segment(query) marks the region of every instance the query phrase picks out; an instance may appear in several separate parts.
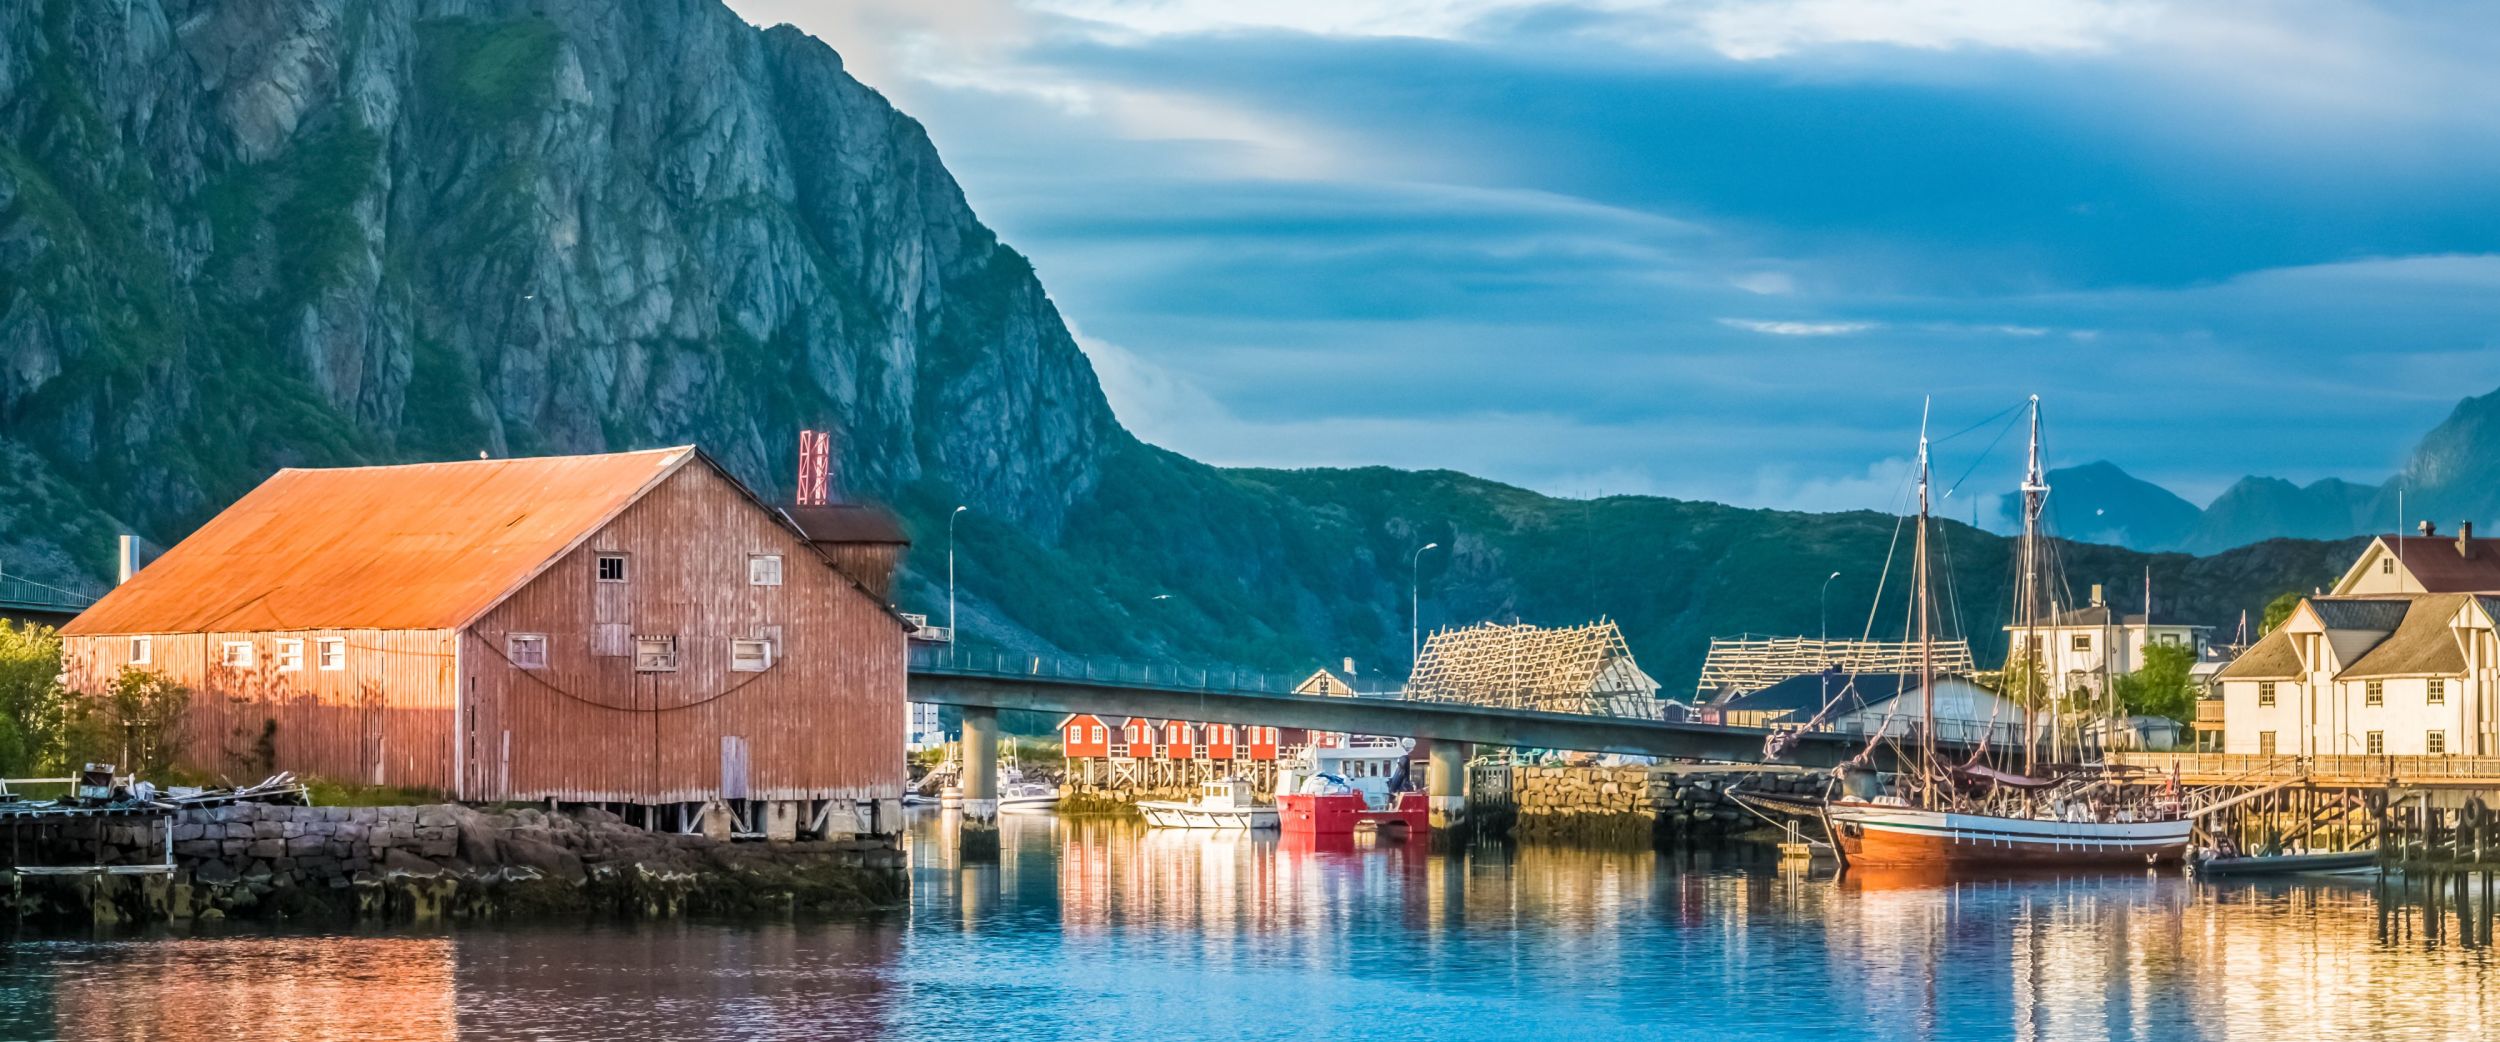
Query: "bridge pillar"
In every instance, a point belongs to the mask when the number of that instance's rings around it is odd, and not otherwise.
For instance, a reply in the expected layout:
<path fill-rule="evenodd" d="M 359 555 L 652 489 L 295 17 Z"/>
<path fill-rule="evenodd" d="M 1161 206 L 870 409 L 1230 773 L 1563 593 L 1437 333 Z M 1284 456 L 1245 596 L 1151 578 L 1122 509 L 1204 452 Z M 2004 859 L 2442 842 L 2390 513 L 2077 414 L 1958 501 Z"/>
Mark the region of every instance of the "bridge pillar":
<path fill-rule="evenodd" d="M 967 822 L 989 823 L 995 820 L 997 812 L 997 749 L 999 737 L 997 709 L 988 707 L 966 707 L 962 716 L 962 775 L 960 783 L 963 795 L 963 813 Z"/>
<path fill-rule="evenodd" d="M 1427 785 L 1430 825 L 1437 829 L 1450 828 L 1462 823 L 1465 813 L 1466 764 L 1471 750 L 1467 743 L 1437 739 L 1430 743 Z"/>

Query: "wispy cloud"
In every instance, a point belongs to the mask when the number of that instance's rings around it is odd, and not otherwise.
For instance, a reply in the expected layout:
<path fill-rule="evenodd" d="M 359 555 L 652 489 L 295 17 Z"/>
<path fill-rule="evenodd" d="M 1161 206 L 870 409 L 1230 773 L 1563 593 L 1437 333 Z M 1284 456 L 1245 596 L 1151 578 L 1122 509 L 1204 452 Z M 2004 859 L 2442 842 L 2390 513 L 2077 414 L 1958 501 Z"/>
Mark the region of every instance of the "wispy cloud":
<path fill-rule="evenodd" d="M 1877 323 L 1858 321 L 1825 321 L 1765 320 L 1734 318 L 1719 318 L 1719 323 L 1730 327 L 1770 335 L 1801 337 L 1816 337 L 1846 335 L 1868 331 L 1877 327 Z"/>

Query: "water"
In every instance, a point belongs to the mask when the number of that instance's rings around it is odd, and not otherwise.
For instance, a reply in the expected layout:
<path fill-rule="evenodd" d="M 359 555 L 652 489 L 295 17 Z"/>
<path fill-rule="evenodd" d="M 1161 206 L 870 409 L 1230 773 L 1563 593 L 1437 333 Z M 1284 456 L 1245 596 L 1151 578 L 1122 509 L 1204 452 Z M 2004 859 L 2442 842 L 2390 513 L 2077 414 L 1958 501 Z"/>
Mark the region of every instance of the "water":
<path fill-rule="evenodd" d="M 2500 995 L 2490 950 L 2455 933 L 2431 941 L 2419 906 L 2359 883 L 2208 886 L 2178 877 L 2129 876 L 1934 886 L 1789 873 L 1755 855 L 1679 856 L 1534 847 L 1439 854 L 1395 842 L 1318 852 L 1263 839 L 1147 831 L 1132 824 L 1010 816 L 996 863 L 960 862 L 935 816 L 915 825 L 911 911 L 871 921 L 293 933 L 240 925 L 144 937 L 16 940 L 0 961 L 0 1039 L 1087 1039 L 1806 1039 L 2486 1039 L 2500 1032 Z"/>

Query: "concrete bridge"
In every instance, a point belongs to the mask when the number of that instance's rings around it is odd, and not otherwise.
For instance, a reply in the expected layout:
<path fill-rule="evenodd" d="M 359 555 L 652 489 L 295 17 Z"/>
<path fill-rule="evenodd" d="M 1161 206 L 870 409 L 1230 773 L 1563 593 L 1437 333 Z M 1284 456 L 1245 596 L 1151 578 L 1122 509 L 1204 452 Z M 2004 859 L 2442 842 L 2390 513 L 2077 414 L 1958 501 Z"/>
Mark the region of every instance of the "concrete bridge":
<path fill-rule="evenodd" d="M 977 817 L 995 806 L 996 711 L 1009 710 L 1239 723 L 1433 739 L 1427 787 L 1437 819 L 1463 799 L 1464 744 L 1756 763 L 1765 762 L 1766 729 L 1539 711 L 1407 698 L 1398 693 L 1337 698 L 1292 693 L 1299 676 L 921 646 L 911 654 L 909 700 L 963 708 L 964 785 L 968 811 Z M 1849 761 L 1866 749 L 1866 735 L 1830 732 L 1798 732 L 1777 762 L 1827 768 Z M 1874 749 L 1871 765 L 1889 770 L 1892 760 L 1889 745 Z"/>

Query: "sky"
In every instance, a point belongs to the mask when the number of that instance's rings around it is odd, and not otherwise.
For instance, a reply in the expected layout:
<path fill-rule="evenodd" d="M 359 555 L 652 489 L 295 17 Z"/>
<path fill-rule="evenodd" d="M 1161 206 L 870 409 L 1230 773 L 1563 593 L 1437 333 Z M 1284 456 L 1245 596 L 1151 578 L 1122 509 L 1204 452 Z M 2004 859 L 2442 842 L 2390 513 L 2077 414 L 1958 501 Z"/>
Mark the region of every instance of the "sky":
<path fill-rule="evenodd" d="M 1985 490 L 2017 479 L 2021 439 L 1998 440 L 2004 409 L 2041 395 L 2052 466 L 2106 459 L 2202 504 L 2244 474 L 2381 481 L 2460 398 L 2500 388 L 2500 45 L 2500 11 L 2444 2 L 2040 0 L 1557 0 L 729 0 L 750 22 L 797 24 L 837 49 L 852 73 L 922 121 L 979 215 L 1029 258 L 1094 363 L 1119 418 L 1144 439 L 1219 465 L 1449 467 L 1562 495 L 1649 493 L 1800 510 L 1896 506 L 1925 400 L 1932 398 L 1938 473 Z"/>

